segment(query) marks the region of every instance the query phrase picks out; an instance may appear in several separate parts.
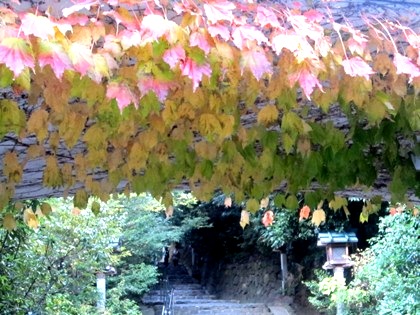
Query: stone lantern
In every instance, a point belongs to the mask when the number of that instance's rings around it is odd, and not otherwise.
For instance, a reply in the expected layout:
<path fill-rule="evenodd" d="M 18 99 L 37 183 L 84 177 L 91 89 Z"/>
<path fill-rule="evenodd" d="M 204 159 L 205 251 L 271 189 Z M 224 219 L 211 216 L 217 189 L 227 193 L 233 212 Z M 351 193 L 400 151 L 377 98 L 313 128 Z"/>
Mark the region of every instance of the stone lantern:
<path fill-rule="evenodd" d="M 336 279 L 345 283 L 344 272 L 344 268 L 350 267 L 354 264 L 351 260 L 349 254 L 349 248 L 357 243 L 358 239 L 354 232 L 348 233 L 327 232 L 325 233 L 319 233 L 318 238 L 317 245 L 319 246 L 326 247 L 327 262 L 323 265 L 323 269 L 333 269 L 334 275 Z M 340 302 L 337 302 L 337 315 L 344 315 L 344 304 Z"/>

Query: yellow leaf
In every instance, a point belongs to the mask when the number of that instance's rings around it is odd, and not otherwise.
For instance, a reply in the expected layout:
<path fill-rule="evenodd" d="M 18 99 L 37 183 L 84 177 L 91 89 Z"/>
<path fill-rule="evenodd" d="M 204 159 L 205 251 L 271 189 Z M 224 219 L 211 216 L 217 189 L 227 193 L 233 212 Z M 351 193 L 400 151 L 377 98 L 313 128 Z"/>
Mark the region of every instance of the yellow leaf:
<path fill-rule="evenodd" d="M 252 213 L 254 213 L 258 211 L 259 209 L 259 202 L 255 199 L 249 199 L 246 204 L 246 210 L 247 210 Z"/>
<path fill-rule="evenodd" d="M 3 159 L 3 174 L 8 178 L 9 182 L 11 182 L 16 183 L 21 181 L 23 169 L 19 162 L 16 152 L 6 152 Z"/>
<path fill-rule="evenodd" d="M 261 199 L 260 204 L 260 208 L 264 208 L 268 207 L 269 201 L 269 197 L 268 197 Z"/>
<path fill-rule="evenodd" d="M 24 221 L 27 226 L 31 228 L 35 229 L 39 227 L 39 222 L 34 212 L 29 208 L 27 208 L 24 212 Z"/>
<path fill-rule="evenodd" d="M 83 115 L 76 112 L 69 112 L 65 117 L 65 118 L 59 126 L 59 134 L 65 142 L 68 148 L 73 148 L 79 140 L 81 134 L 85 127 L 86 118 L 87 117 Z"/>
<path fill-rule="evenodd" d="M 198 157 L 210 160 L 212 160 L 216 159 L 218 151 L 218 149 L 217 145 L 213 143 L 209 143 L 203 140 L 204 141 L 197 142 L 195 145 L 195 150 L 198 156 Z"/>
<path fill-rule="evenodd" d="M 45 151 L 43 146 L 39 145 L 32 145 L 28 147 L 27 154 L 27 158 L 29 159 L 33 159 L 39 157 L 43 155 Z"/>
<path fill-rule="evenodd" d="M 309 139 L 306 137 L 302 136 L 298 138 L 297 145 L 297 151 L 303 155 L 304 156 L 308 156 L 311 151 L 311 143 Z"/>
<path fill-rule="evenodd" d="M 174 209 L 175 208 L 171 205 L 167 207 L 165 213 L 167 218 L 168 218 L 172 217 Z"/>
<path fill-rule="evenodd" d="M 47 203 L 43 202 L 40 206 L 41 212 L 42 210 L 43 215 L 48 216 L 52 211 L 52 210 L 51 206 Z"/>
<path fill-rule="evenodd" d="M 312 217 L 312 223 L 317 226 L 318 226 L 322 223 L 326 221 L 326 217 L 325 213 L 323 209 L 318 209 L 314 211 Z"/>
<path fill-rule="evenodd" d="M 28 132 L 32 133 L 36 133 L 35 134 L 39 142 L 42 142 L 47 137 L 48 133 L 48 116 L 49 116 L 48 112 L 43 109 L 40 109 L 33 112 L 30 117 L 27 124 L 27 128 Z"/>
<path fill-rule="evenodd" d="M 215 115 L 206 113 L 201 115 L 199 121 L 199 129 L 201 134 L 205 136 L 211 136 L 215 134 L 220 134 L 222 130 L 222 127 L 219 121 Z"/>
<path fill-rule="evenodd" d="M 222 114 L 218 116 L 222 129 L 220 135 L 223 138 L 230 137 L 232 134 L 234 130 L 235 120 L 234 116 L 230 115 Z"/>
<path fill-rule="evenodd" d="M 329 207 L 334 210 L 338 210 L 348 205 L 347 199 L 342 197 L 336 196 L 335 195 L 334 199 L 329 202 Z"/>
<path fill-rule="evenodd" d="M 17 226 L 16 221 L 14 217 L 11 213 L 6 213 L 3 219 L 3 227 L 9 231 L 9 232 L 15 229 L 16 229 Z"/>
<path fill-rule="evenodd" d="M 272 123 L 277 121 L 278 119 L 279 112 L 276 106 L 272 104 L 263 107 L 258 113 L 257 119 L 258 123 L 266 126 L 271 124 Z"/>
<path fill-rule="evenodd" d="M 43 182 L 44 186 L 49 187 L 60 187 L 62 184 L 62 179 L 61 172 L 58 166 L 57 159 L 53 156 L 48 156 L 46 159 L 46 166 L 44 170 L 43 177 Z"/>
<path fill-rule="evenodd" d="M 241 211 L 240 225 L 243 229 L 247 226 L 245 225 L 249 225 L 250 215 L 250 213 L 248 211 L 244 210 Z"/>

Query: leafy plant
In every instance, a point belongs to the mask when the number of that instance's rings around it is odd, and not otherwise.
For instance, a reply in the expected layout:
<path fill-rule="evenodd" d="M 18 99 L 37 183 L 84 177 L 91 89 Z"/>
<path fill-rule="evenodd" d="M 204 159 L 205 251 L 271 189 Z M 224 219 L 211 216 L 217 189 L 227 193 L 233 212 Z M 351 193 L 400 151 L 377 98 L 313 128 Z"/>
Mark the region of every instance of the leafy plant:
<path fill-rule="evenodd" d="M 164 197 L 167 209 L 171 207 L 170 191 L 187 180 L 191 190 L 200 200 L 209 200 L 217 189 L 234 196 L 238 202 L 250 198 L 252 207 L 283 184 L 286 195 L 293 195 L 307 188 L 306 197 L 312 194 L 312 188 L 321 186 L 320 191 L 333 200 L 333 192 L 357 185 L 372 187 L 380 171 L 387 170 L 391 175 L 390 191 L 394 200 L 403 200 L 408 187 L 419 193 L 419 184 L 408 153 L 412 146 L 418 150 L 414 134 L 420 129 L 418 94 L 420 89 L 417 34 L 414 30 L 393 21 L 366 18 L 360 28 L 336 20 L 326 12 L 285 7 L 281 3 L 245 1 L 148 1 L 144 7 L 133 1 L 102 0 L 71 4 L 56 15 L 38 8 L 17 10 L 2 8 L 2 31 L 0 37 L 0 137 L 5 143 L 0 191 L 0 209 L 16 195 L 13 187 L 21 187 L 27 161 L 44 160 L 45 166 L 41 167 L 43 186 L 75 191 L 75 206 L 87 206 L 88 195 L 94 195 L 104 201 L 125 182 L 127 190 L 136 193 L 149 192 L 155 197 Z M 347 128 L 333 122 L 332 113 L 339 115 Z M 279 207 L 292 208 L 286 200 Z M 64 160 L 58 152 L 70 152 Z M 314 112 L 327 118 L 314 119 Z"/>
<path fill-rule="evenodd" d="M 378 235 L 370 240 L 371 247 L 354 257 L 356 264 L 354 271 L 354 278 L 347 286 L 343 283 L 339 283 L 333 278 L 329 277 L 324 273 L 317 272 L 318 280 L 306 283 L 313 295 L 310 299 L 311 303 L 319 309 L 331 311 L 338 301 L 346 304 L 346 313 L 351 314 L 369 314 L 390 315 L 405 314 L 409 315 L 417 313 L 420 307 L 420 298 L 418 289 L 420 274 L 418 267 L 420 260 L 420 245 L 418 241 L 420 226 L 417 208 L 409 209 L 404 206 L 389 209 L 392 214 L 380 219 Z"/>

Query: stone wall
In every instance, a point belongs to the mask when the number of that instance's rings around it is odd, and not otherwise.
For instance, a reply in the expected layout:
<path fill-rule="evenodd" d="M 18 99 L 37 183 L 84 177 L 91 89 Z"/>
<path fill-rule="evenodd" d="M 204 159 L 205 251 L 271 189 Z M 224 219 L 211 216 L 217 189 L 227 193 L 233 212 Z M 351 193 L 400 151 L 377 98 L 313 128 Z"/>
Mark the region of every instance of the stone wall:
<path fill-rule="evenodd" d="M 267 256 L 256 254 L 240 260 L 228 263 L 208 263 L 201 273 L 201 282 L 214 294 L 223 299 L 235 299 L 233 300 L 260 302 L 270 300 L 275 300 L 282 296 L 281 279 L 281 273 L 279 253 L 272 253 L 273 255 Z M 286 294 L 293 295 L 295 289 L 301 278 L 301 267 L 296 264 L 289 263 L 290 270 L 286 284 L 287 289 Z"/>

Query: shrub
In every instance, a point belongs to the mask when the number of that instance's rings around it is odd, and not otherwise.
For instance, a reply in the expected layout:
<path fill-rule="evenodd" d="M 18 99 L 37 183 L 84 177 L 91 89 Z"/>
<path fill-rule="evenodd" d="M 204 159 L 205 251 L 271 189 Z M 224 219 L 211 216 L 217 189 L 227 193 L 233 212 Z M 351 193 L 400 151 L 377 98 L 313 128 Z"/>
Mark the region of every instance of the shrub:
<path fill-rule="evenodd" d="M 309 301 L 320 310 L 332 311 L 338 300 L 346 304 L 346 314 L 383 315 L 413 315 L 418 314 L 420 307 L 420 292 L 419 288 L 420 270 L 420 244 L 419 240 L 420 230 L 420 222 L 417 209 L 411 210 L 401 206 L 396 210 L 392 208 L 391 213 L 397 213 L 380 219 L 378 235 L 369 241 L 371 247 L 353 257 L 356 262 L 354 269 L 354 279 L 347 285 L 336 285 L 333 278 L 327 276 L 323 273 L 318 272 L 318 280 L 305 283 L 313 294 Z"/>

